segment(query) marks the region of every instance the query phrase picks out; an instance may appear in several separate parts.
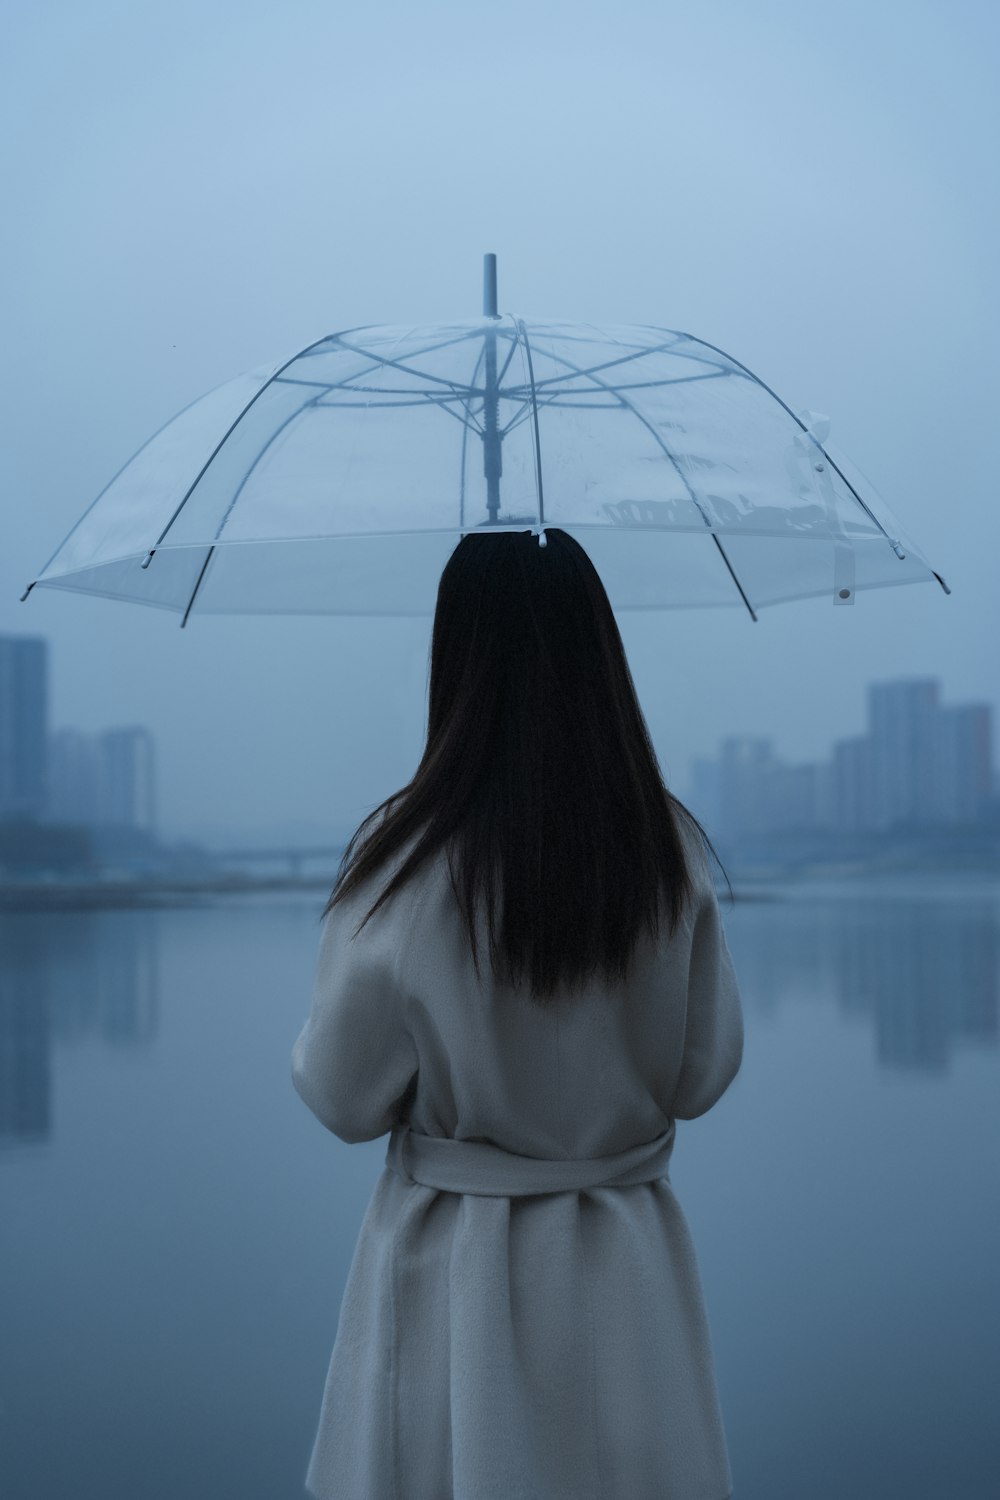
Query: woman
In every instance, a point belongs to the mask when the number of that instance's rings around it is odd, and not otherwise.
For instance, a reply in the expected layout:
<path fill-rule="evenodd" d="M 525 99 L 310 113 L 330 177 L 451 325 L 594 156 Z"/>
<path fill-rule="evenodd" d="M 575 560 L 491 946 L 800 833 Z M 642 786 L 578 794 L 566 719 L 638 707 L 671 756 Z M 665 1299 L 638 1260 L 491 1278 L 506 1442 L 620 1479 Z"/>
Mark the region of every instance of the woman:
<path fill-rule="evenodd" d="M 346 849 L 325 913 L 311 1013 L 291 1056 L 295 1088 L 323 1124 L 346 1143 L 392 1135 L 350 1265 L 306 1486 L 320 1500 L 725 1500 L 733 1491 L 701 1286 L 690 1231 L 666 1174 L 676 1121 L 704 1114 L 726 1090 L 742 1064 L 743 1016 L 700 825 L 664 786 L 606 592 L 584 549 L 565 531 L 549 529 L 541 546 L 529 532 L 470 533 L 454 549 L 440 580 L 433 626 L 427 746 L 413 780 L 366 818 Z"/>

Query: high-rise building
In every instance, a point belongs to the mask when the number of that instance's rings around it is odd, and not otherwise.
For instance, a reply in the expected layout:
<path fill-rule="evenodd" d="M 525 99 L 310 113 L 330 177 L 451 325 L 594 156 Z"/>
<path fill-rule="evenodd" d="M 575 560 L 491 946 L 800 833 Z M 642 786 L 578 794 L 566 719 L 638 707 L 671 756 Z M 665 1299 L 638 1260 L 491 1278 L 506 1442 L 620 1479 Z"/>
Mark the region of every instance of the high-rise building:
<path fill-rule="evenodd" d="M 74 728 L 62 728 L 52 733 L 50 741 L 50 781 L 49 816 L 52 822 L 81 824 L 93 826 L 101 821 L 101 780 L 97 736 Z"/>
<path fill-rule="evenodd" d="M 719 823 L 727 837 L 736 838 L 761 832 L 769 827 L 768 787 L 771 774 L 778 765 L 770 739 L 750 736 L 730 736 L 723 740 L 721 748 L 719 790 Z"/>
<path fill-rule="evenodd" d="M 792 766 L 778 763 L 770 771 L 765 780 L 764 811 L 768 827 L 777 830 L 810 830 L 828 826 L 830 821 L 829 798 L 829 768 L 817 763 L 805 763 Z"/>
<path fill-rule="evenodd" d="M 939 685 L 937 679 L 902 679 L 868 685 L 868 700 L 875 806 L 875 828 L 886 829 L 901 824 L 934 822 L 935 780 L 937 765 L 936 726 L 939 713 Z"/>
<path fill-rule="evenodd" d="M 124 825 L 153 832 L 156 820 L 155 797 L 155 757 L 152 736 L 145 727 L 135 726 L 108 730 L 101 734 L 99 740 L 100 822 Z"/>
<path fill-rule="evenodd" d="M 828 759 L 812 765 L 814 776 L 814 796 L 815 818 L 814 827 L 820 829 L 831 829 L 835 823 L 835 798 L 834 775 L 832 760 Z"/>
<path fill-rule="evenodd" d="M 876 828 L 877 814 L 874 762 L 871 739 L 866 735 L 836 741 L 833 748 L 832 773 L 832 823 L 837 830 L 854 831 Z"/>
<path fill-rule="evenodd" d="M 43 637 L 20 636 L 0 636 L 0 817 L 24 816 L 40 820 L 45 816 L 48 796 L 48 641 Z"/>
<path fill-rule="evenodd" d="M 975 823 L 992 795 L 993 767 L 992 732 L 992 709 L 985 702 L 941 707 L 937 715 L 935 747 L 935 768 L 932 812 L 936 821 L 947 823 Z"/>

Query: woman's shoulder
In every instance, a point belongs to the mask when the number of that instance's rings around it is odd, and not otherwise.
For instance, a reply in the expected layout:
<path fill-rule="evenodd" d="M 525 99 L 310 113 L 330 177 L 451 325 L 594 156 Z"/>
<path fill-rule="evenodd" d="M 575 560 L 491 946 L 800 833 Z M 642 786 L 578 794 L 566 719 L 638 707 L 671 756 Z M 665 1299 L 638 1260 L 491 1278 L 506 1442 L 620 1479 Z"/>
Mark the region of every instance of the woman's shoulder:
<path fill-rule="evenodd" d="M 389 894 L 369 920 L 367 926 L 385 930 L 410 921 L 415 903 L 424 901 L 430 887 L 441 881 L 448 869 L 444 850 L 432 850 L 425 855 L 399 886 Z M 422 831 L 407 838 L 346 892 L 339 902 L 360 921 L 406 866 L 420 841 Z M 359 857 L 363 849 L 363 844 L 354 857 Z"/>
<path fill-rule="evenodd" d="M 691 813 L 684 805 L 675 799 L 673 803 L 674 819 L 684 850 L 685 858 L 693 884 L 697 890 L 702 891 L 707 886 L 714 888 L 709 859 L 709 853 L 704 834 Z"/>

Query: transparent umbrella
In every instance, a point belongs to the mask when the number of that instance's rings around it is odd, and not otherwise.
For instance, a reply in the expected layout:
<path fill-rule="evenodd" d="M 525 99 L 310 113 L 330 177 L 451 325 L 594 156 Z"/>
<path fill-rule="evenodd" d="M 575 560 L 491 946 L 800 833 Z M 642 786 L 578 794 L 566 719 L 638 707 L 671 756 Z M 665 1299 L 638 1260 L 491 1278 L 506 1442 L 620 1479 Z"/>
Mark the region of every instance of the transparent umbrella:
<path fill-rule="evenodd" d="M 827 441 L 828 419 L 808 410 L 796 414 L 740 361 L 688 333 L 651 326 L 596 326 L 497 314 L 495 256 L 485 256 L 483 318 L 423 326 L 365 326 L 328 334 L 279 363 L 242 374 L 190 404 L 151 438 L 98 495 L 21 597 L 42 586 L 84 592 L 177 611 L 185 626 L 193 612 L 432 615 L 441 571 L 460 537 L 476 530 L 523 530 L 566 529 L 588 550 L 616 610 L 733 607 L 755 618 L 762 607 L 816 595 L 851 606 L 860 590 L 931 581 L 949 589 L 859 473 Z"/>

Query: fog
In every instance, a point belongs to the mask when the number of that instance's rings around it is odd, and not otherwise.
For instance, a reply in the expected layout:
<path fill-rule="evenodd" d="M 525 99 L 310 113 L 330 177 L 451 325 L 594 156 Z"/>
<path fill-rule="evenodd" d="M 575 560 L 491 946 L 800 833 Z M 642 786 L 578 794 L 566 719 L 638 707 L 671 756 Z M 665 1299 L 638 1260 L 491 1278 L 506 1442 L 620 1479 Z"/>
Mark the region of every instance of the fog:
<path fill-rule="evenodd" d="M 998 504 L 991 457 L 997 407 L 997 69 L 1000 14 L 992 4 L 639 3 L 365 4 L 43 3 L 7 9 L 0 62 L 5 229 L 0 245 L 5 337 L 0 633 L 44 634 L 51 643 L 52 725 L 149 724 L 158 742 L 160 827 L 167 836 L 216 837 L 230 831 L 337 836 L 410 778 L 423 748 L 430 621 L 316 617 L 180 616 L 41 588 L 18 599 L 91 499 L 156 428 L 206 389 L 342 327 L 478 316 L 484 251 L 498 254 L 500 312 L 683 329 L 734 354 L 797 410 L 807 407 L 831 417 L 830 438 L 856 463 L 947 583 L 872 590 L 840 610 L 826 597 L 763 609 L 758 622 L 732 609 L 618 616 L 638 690 L 668 781 L 685 796 L 691 760 L 731 733 L 768 734 L 789 760 L 825 757 L 833 739 L 863 731 L 867 683 L 903 675 L 938 676 L 945 701 L 996 700 Z"/>

